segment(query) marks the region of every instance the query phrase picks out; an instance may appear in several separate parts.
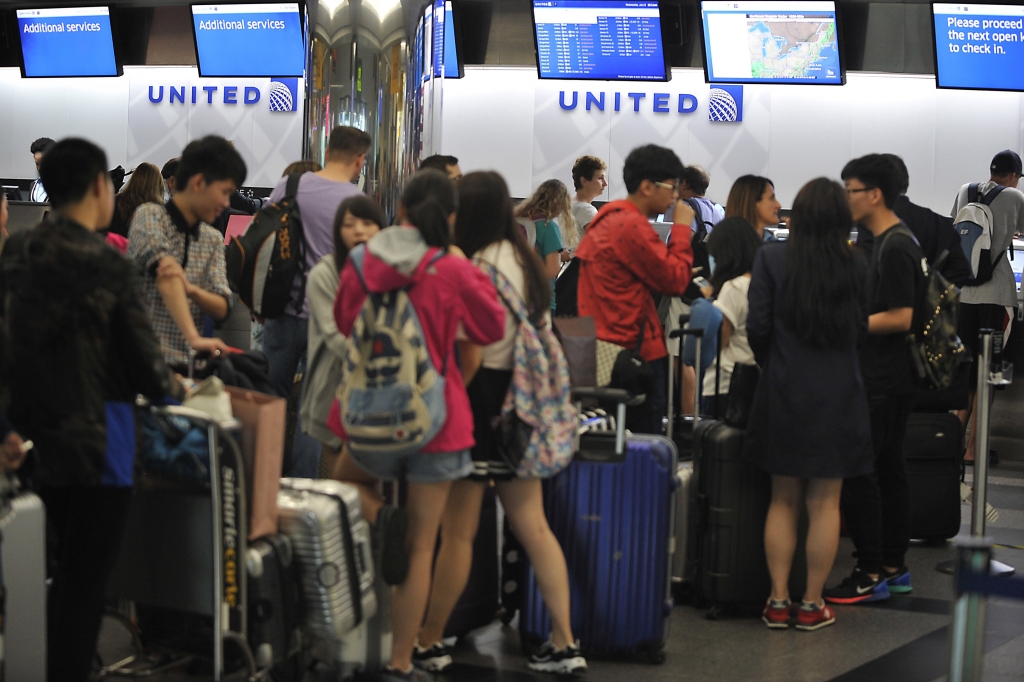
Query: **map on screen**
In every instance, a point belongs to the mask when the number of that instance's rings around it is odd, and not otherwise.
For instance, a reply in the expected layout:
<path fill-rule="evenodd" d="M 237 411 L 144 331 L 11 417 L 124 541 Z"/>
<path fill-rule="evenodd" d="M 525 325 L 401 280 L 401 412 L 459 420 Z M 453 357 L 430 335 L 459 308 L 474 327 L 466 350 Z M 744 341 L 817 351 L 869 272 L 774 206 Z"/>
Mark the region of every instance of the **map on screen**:
<path fill-rule="evenodd" d="M 708 81 L 713 82 L 770 82 L 842 84 L 842 74 L 835 9 L 833 2 L 748 2 L 742 3 L 702 2 Z"/>

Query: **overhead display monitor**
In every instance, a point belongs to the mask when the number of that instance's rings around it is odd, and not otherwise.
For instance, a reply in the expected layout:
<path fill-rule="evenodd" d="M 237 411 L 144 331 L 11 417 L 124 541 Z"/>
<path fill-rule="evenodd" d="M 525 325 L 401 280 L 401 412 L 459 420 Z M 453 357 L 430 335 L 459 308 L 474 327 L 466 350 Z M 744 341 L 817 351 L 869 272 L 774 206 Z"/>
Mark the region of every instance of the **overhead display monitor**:
<path fill-rule="evenodd" d="M 707 81 L 711 83 L 773 83 L 841 85 L 845 82 L 845 72 L 843 68 L 835 2 L 827 1 L 758 1 L 736 2 L 703 1 L 701 5 L 705 72 Z"/>
<path fill-rule="evenodd" d="M 464 78 L 464 63 L 459 48 L 458 36 L 460 32 L 456 25 L 457 19 L 452 0 L 445 0 L 445 16 L 444 65 L 446 78 Z"/>
<path fill-rule="evenodd" d="M 937 84 L 941 88 L 1024 91 L 1024 5 L 1011 5 L 932 3 Z"/>
<path fill-rule="evenodd" d="M 21 48 L 23 77 L 70 77 L 121 76 L 121 69 L 115 55 L 109 7 L 89 7 L 22 9 L 16 11 Z"/>
<path fill-rule="evenodd" d="M 543 79 L 587 79 L 591 80 L 664 81 L 670 78 L 662 32 L 658 0 L 533 0 L 534 29 L 539 77 Z"/>
<path fill-rule="evenodd" d="M 302 22 L 298 3 L 262 3 L 249 4 L 192 5 L 192 12 L 197 59 L 200 77 L 302 77 L 304 73 L 305 54 Z"/>

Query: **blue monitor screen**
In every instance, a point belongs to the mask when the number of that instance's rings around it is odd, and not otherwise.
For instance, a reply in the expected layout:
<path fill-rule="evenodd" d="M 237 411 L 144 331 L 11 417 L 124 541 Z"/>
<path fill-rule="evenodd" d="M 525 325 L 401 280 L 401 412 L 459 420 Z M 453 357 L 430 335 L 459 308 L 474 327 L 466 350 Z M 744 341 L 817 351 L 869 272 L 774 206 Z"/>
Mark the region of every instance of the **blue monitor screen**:
<path fill-rule="evenodd" d="M 298 3 L 252 4 L 192 5 L 192 12 L 199 70 L 202 77 L 303 77 L 305 57 L 302 23 Z"/>
<path fill-rule="evenodd" d="M 659 4 L 656 0 L 532 0 L 539 74 L 542 79 L 646 80 L 668 80 L 662 37 Z"/>
<path fill-rule="evenodd" d="M 713 83 L 777 83 L 843 85 L 844 77 L 841 65 L 835 3 L 830 1 L 799 2 L 765 1 L 731 2 L 703 1 L 701 5 L 707 81 Z"/>
<path fill-rule="evenodd" d="M 459 78 L 462 76 L 459 64 L 458 50 L 456 40 L 452 4 L 452 0 L 446 0 L 445 4 L 444 23 L 444 74 L 445 78 Z"/>
<path fill-rule="evenodd" d="M 446 27 L 447 23 L 444 8 L 445 0 L 435 0 L 433 10 L 434 21 L 433 25 L 432 48 L 432 72 L 434 77 L 441 77 L 444 73 L 444 66 Z"/>
<path fill-rule="evenodd" d="M 1024 7 L 1017 5 L 990 5 L 933 3 L 937 80 L 938 88 L 952 88 L 1024 91 Z"/>
<path fill-rule="evenodd" d="M 59 77 L 114 76 L 120 75 L 115 55 L 108 7 L 79 7 L 75 8 L 17 10 L 17 17 L 23 60 L 23 76 L 28 77 Z"/>

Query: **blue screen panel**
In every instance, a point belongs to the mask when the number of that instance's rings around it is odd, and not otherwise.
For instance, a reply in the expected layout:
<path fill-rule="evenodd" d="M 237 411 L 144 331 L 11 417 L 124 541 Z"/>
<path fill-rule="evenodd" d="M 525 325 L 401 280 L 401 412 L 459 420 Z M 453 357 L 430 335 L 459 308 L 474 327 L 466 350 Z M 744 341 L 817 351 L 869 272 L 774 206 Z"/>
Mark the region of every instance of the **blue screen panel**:
<path fill-rule="evenodd" d="M 25 77 L 59 77 L 120 76 L 115 57 L 108 7 L 79 7 L 54 9 L 26 9 L 17 11 L 18 27 L 22 51 Z"/>
<path fill-rule="evenodd" d="M 942 88 L 955 88 L 1024 91 L 1024 5 L 996 5 L 933 3 L 936 57 L 937 85 Z"/>
<path fill-rule="evenodd" d="M 433 13 L 434 18 L 432 42 L 432 72 L 434 77 L 441 77 L 444 72 L 445 29 L 446 23 L 445 4 L 445 0 L 434 0 Z"/>
<path fill-rule="evenodd" d="M 305 55 L 302 24 L 298 3 L 264 3 L 257 4 L 192 5 L 192 12 L 200 76 L 207 77 L 304 77 Z"/>
<path fill-rule="evenodd" d="M 703 1 L 701 5 L 707 80 L 712 83 L 779 83 L 841 85 L 844 80 L 841 62 L 835 3 L 830 1 L 796 2 L 773 1 L 717 2 Z"/>
<path fill-rule="evenodd" d="M 654 0 L 533 0 L 533 6 L 539 75 L 543 79 L 649 80 L 667 80 L 669 75 L 666 66 L 658 2 Z"/>
<path fill-rule="evenodd" d="M 456 41 L 452 4 L 451 0 L 446 0 L 445 4 L 444 23 L 444 74 L 445 78 L 461 78 L 461 73 L 459 67 L 458 47 Z"/>

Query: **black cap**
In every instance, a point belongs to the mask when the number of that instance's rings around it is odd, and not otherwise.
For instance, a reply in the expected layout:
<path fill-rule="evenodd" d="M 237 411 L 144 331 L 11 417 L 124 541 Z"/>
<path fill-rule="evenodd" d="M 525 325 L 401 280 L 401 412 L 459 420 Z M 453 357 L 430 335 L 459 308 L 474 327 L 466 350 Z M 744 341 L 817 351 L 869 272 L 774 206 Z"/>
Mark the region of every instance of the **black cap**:
<path fill-rule="evenodd" d="M 991 163 L 990 172 L 1002 175 L 1013 172 L 1019 175 L 1024 175 L 1024 170 L 1021 158 L 1017 153 L 1011 150 L 1004 150 L 994 156 Z"/>

